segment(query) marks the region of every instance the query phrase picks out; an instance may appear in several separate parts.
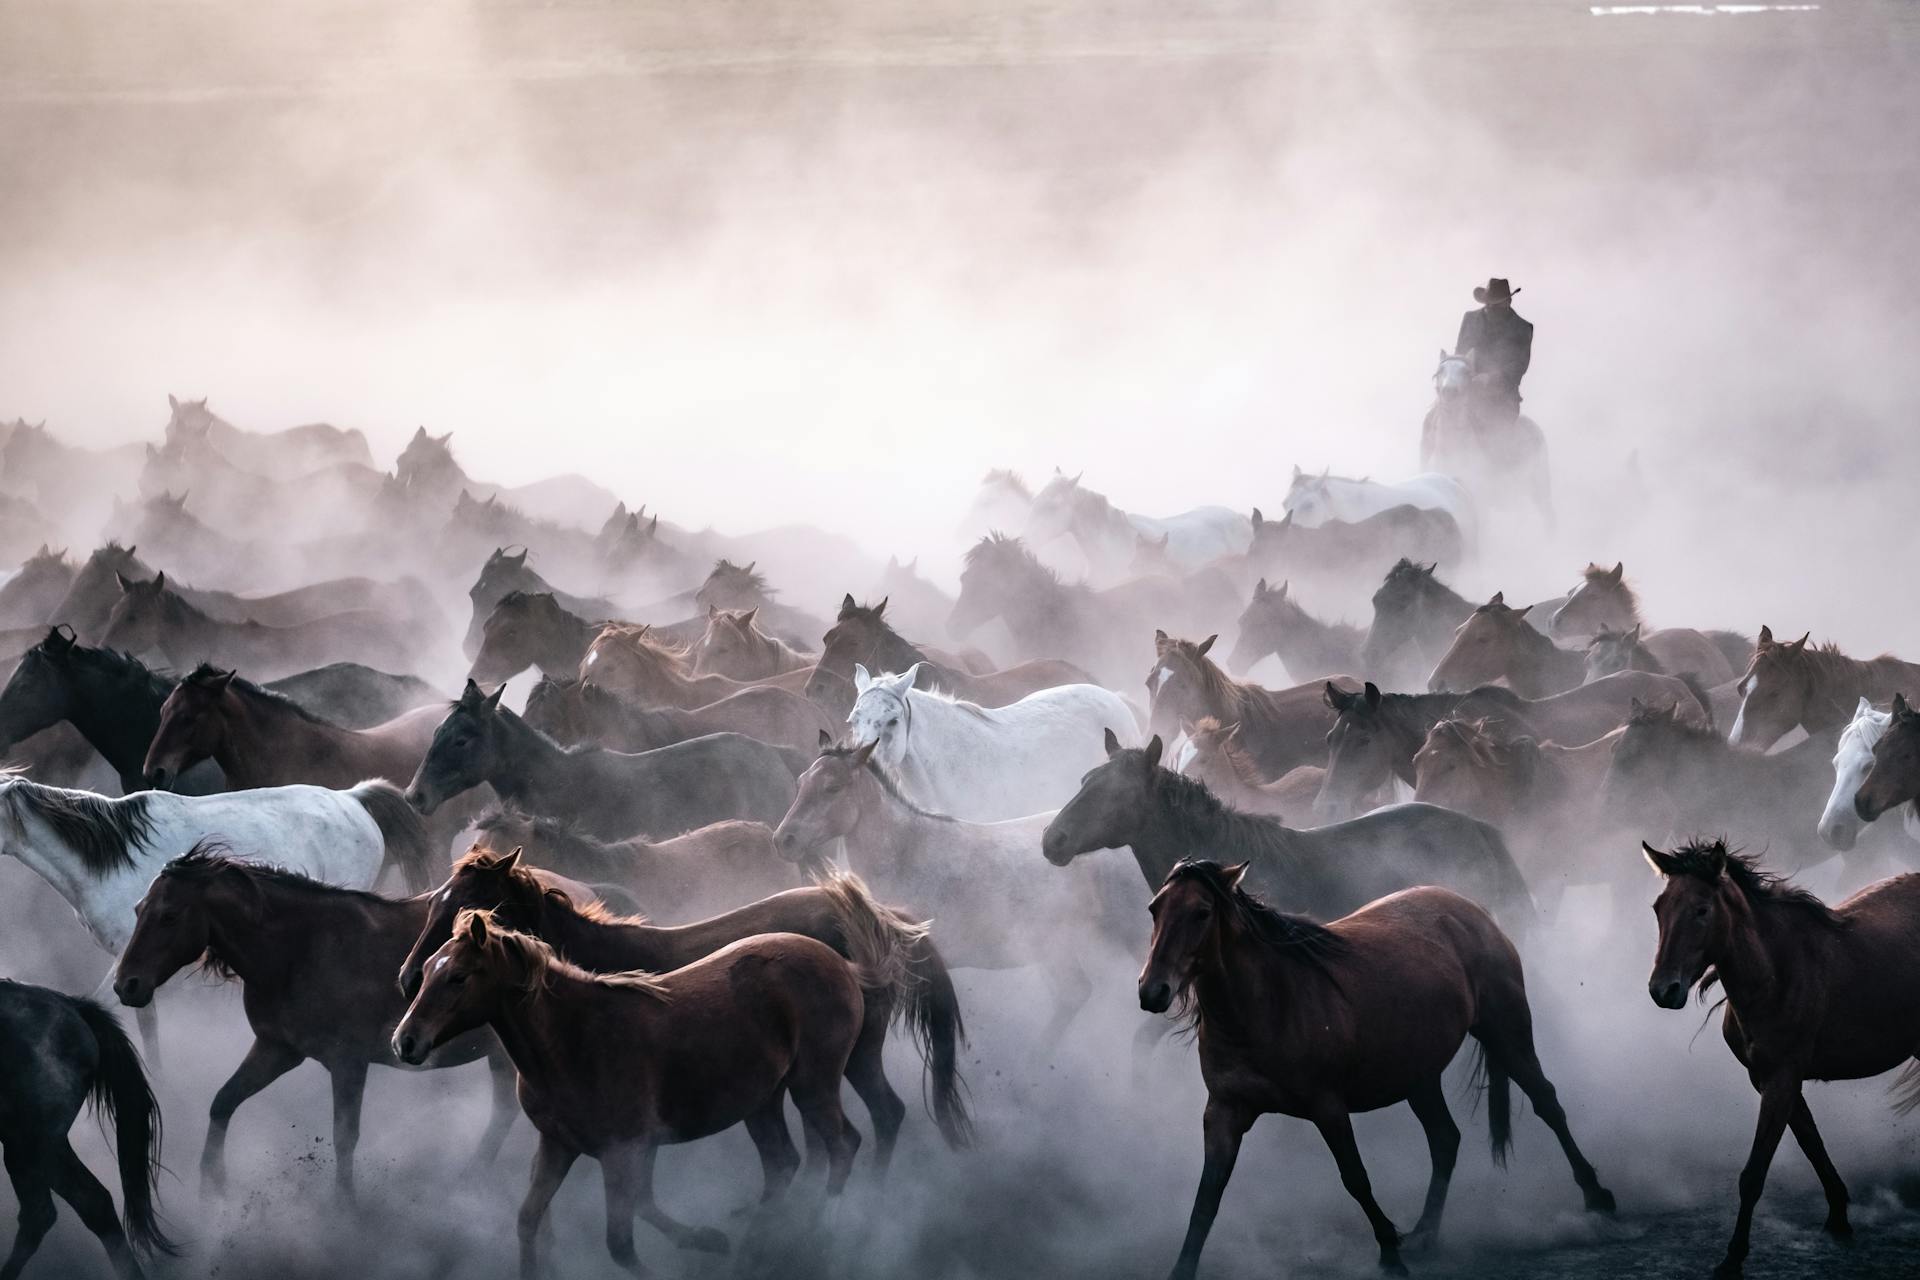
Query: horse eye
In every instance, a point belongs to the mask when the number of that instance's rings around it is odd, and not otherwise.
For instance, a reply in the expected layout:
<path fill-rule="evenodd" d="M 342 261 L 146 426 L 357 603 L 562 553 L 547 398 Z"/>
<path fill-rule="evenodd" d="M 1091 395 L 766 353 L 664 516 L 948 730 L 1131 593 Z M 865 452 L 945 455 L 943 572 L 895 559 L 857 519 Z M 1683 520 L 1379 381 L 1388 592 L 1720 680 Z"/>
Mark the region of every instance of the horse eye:
<path fill-rule="evenodd" d="M 449 976 L 448 985 L 457 987 L 465 984 L 467 980 L 467 973 L 463 972 L 456 972 Z"/>
<path fill-rule="evenodd" d="M 888 727 L 896 727 L 899 723 L 899 717 L 894 717 L 889 719 L 888 723 Z"/>

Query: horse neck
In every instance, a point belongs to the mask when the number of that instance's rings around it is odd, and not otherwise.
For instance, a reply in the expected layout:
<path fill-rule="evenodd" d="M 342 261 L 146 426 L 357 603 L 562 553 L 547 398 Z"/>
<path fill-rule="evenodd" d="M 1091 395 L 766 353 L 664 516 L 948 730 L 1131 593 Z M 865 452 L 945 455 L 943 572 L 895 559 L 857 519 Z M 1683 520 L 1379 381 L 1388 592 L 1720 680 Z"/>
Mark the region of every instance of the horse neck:
<path fill-rule="evenodd" d="M 911 669 L 915 664 L 927 660 L 925 654 L 916 646 L 890 627 L 882 626 L 877 641 L 872 647 L 873 655 L 877 662 L 877 669 L 887 671 L 903 671 Z"/>
<path fill-rule="evenodd" d="M 686 961 L 676 959 L 666 945 L 669 931 L 641 922 L 598 919 L 571 908 L 549 903 L 543 897 L 539 935 L 571 962 L 592 971 L 607 972 L 677 968 Z"/>
<path fill-rule="evenodd" d="M 1238 811 L 1224 804 L 1211 811 L 1174 812 L 1171 788 L 1160 787 L 1148 821 L 1130 843 L 1141 869 L 1157 889 L 1178 861 L 1198 850 L 1207 850 L 1207 855 L 1224 862 L 1272 856 L 1291 856 L 1291 834 L 1278 819 Z"/>
<path fill-rule="evenodd" d="M 132 866 L 116 868 L 97 875 L 88 869 L 78 852 L 61 839 L 46 822 L 28 811 L 19 812 L 20 840 L 11 843 L 6 850 L 53 887 L 97 934 L 102 924 L 115 931 L 125 927 L 121 920 L 96 920 L 90 912 L 111 880 L 130 879 L 143 887 L 152 878 L 153 868 L 142 869 L 143 852 L 134 849 Z M 12 821 L 6 810 L 10 802 L 0 794 L 0 824 Z M 15 787 L 38 785 L 15 781 Z"/>
<path fill-rule="evenodd" d="M 1475 606 L 1443 583 L 1429 579 L 1420 596 L 1420 619 L 1414 630 L 1414 642 L 1424 647 L 1436 642 L 1443 650 L 1454 631 L 1473 613 Z"/>
<path fill-rule="evenodd" d="M 592 983 L 574 974 L 551 971 L 534 988 L 524 992 L 502 991 L 498 996 L 499 1004 L 489 1021 L 524 1085 L 536 1092 L 576 1092 L 583 1066 L 595 1057 L 580 1051 L 582 1040 L 597 1039 L 607 1034 L 603 1019 L 595 1016 Z M 622 1059 L 629 1069 L 642 1068 L 645 1054 Z M 631 1045 L 632 1026 L 620 1027 L 623 1044 Z M 646 1001 L 631 1001 L 636 1008 Z"/>
<path fill-rule="evenodd" d="M 855 784 L 862 789 L 859 817 L 844 837 L 850 860 L 866 865 L 912 864 L 922 850 L 952 824 L 938 822 L 917 812 L 887 789 L 878 778 L 861 778 Z"/>
<path fill-rule="evenodd" d="M 543 670 L 570 671 L 577 668 L 598 632 L 597 625 L 562 609 L 555 618 L 552 633 L 541 637 L 541 647 L 545 656 L 534 660 Z"/>
<path fill-rule="evenodd" d="M 1226 922 L 1231 912 L 1221 912 L 1219 926 L 1207 957 L 1195 975 L 1195 993 L 1200 1013 L 1199 1034 L 1216 1050 L 1224 1044 L 1245 1044 L 1257 1038 L 1267 1045 L 1289 1046 L 1293 1041 L 1283 1029 L 1298 1022 L 1305 1013 L 1316 1029 L 1330 1025 L 1328 1018 L 1311 1016 L 1301 1005 L 1313 986 L 1310 967 L 1269 949 Z M 1276 1028 L 1276 1011 L 1281 1023 Z"/>
<path fill-rule="evenodd" d="M 1516 676 L 1537 684 L 1541 692 L 1535 696 L 1546 696 L 1551 692 L 1581 683 L 1584 679 L 1586 667 L 1585 654 L 1563 649 L 1545 635 L 1521 620 L 1516 623 L 1514 647 Z"/>
<path fill-rule="evenodd" d="M 1750 897 L 1744 890 L 1731 885 L 1719 890 L 1726 915 L 1722 935 L 1711 940 L 1707 959 L 1716 968 L 1729 999 L 1744 1024 L 1761 1020 L 1783 1000 L 1786 986 L 1793 982 L 1802 966 L 1795 963 L 1795 954 L 1807 945 L 1804 928 L 1798 928 L 1783 907 Z"/>
<path fill-rule="evenodd" d="M 353 732 L 316 722 L 235 686 L 232 712 L 222 709 L 225 729 L 212 755 L 233 787 L 243 788 L 280 785 L 313 775 L 316 762 L 337 760 L 349 745 Z"/>
<path fill-rule="evenodd" d="M 203 905 L 209 914 L 208 954 L 226 966 L 255 994 L 278 983 L 293 966 L 298 951 L 324 927 L 319 919 L 329 905 L 326 894 L 306 893 L 265 876 L 249 876 L 249 887 L 237 893 L 208 892 Z"/>
<path fill-rule="evenodd" d="M 505 801 L 528 808 L 531 812 L 551 812 L 540 803 L 554 795 L 564 795 L 569 787 L 574 757 L 510 712 L 500 711 L 496 713 L 496 750 L 486 780 Z"/>
<path fill-rule="evenodd" d="M 1411 785 L 1414 781 L 1413 758 L 1434 726 L 1454 711 L 1461 699 L 1459 695 L 1441 693 L 1388 695 L 1388 701 L 1384 702 L 1381 728 L 1392 735 L 1394 743 L 1393 769 L 1396 775 Z"/>
<path fill-rule="evenodd" d="M 142 668 L 137 680 L 115 681 L 112 686 L 67 676 L 70 718 L 75 728 L 101 754 L 124 780 L 141 776 L 147 748 L 158 728 L 161 708 L 168 694 L 165 683 Z"/>
<path fill-rule="evenodd" d="M 1139 533 L 1126 515 L 1102 496 L 1088 493 L 1075 502 L 1069 529 L 1084 554 L 1090 562 L 1099 559 L 1111 560 L 1117 558 L 1124 563 L 1130 562 Z"/>

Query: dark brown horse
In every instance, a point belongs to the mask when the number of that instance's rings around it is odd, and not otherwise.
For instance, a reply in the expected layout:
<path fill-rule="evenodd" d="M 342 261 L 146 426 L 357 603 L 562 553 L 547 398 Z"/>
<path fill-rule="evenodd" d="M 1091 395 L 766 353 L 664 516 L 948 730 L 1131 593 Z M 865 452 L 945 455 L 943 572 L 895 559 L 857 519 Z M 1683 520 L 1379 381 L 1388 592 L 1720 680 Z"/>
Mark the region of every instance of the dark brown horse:
<path fill-rule="evenodd" d="M 1361 649 L 1361 668 L 1377 681 L 1403 685 L 1422 683 L 1450 646 L 1456 629 L 1473 613 L 1475 606 L 1435 576 L 1436 565 L 1402 558 L 1390 568 L 1372 597 L 1373 617 Z"/>
<path fill-rule="evenodd" d="M 813 862 L 798 869 L 775 850 L 772 829 L 762 822 L 722 821 L 661 842 L 638 837 L 612 842 L 600 840 L 563 819 L 531 816 L 496 806 L 476 819 L 474 848 L 502 855 L 524 848 L 528 863 L 601 887 L 613 884 L 630 893 L 654 918 L 675 921 L 693 919 L 780 892 L 826 871 L 825 863 Z"/>
<path fill-rule="evenodd" d="M 1339 915 L 1387 893 L 1422 884 L 1444 884 L 1483 902 L 1517 928 L 1530 922 L 1534 911 L 1528 890 L 1497 829 L 1464 815 L 1425 804 L 1394 805 L 1342 823 L 1307 829 L 1290 828 L 1275 817 L 1240 812 L 1222 803 L 1202 783 L 1160 767 L 1160 739 L 1151 739 L 1145 748 L 1123 748 L 1109 731 L 1107 761 L 1087 774 L 1078 793 L 1054 816 L 1041 837 L 1041 852 L 1052 865 L 1066 867 L 1082 856 L 1104 849 L 1129 848 L 1150 892 L 1190 850 L 1205 849 L 1251 864 L 1252 885 L 1319 915 Z"/>
<path fill-rule="evenodd" d="M 1730 1280 L 1743 1274 L 1753 1213 L 1778 1145 L 1789 1128 L 1815 1169 L 1828 1201 L 1827 1231 L 1840 1240 L 1851 1238 L 1847 1194 L 1801 1091 L 1806 1080 L 1864 1079 L 1906 1064 L 1895 1107 L 1904 1113 L 1920 1102 L 1920 876 L 1904 875 L 1873 884 L 1832 909 L 1716 842 L 1692 844 L 1668 854 L 1643 844 L 1647 858 L 1666 881 L 1654 907 L 1661 932 L 1647 991 L 1660 1008 L 1682 1009 L 1690 990 L 1719 984 L 1726 995 L 1722 1034 L 1761 1097 L 1760 1112 L 1751 1150 L 1739 1179 L 1740 1203 L 1732 1238 L 1714 1276 Z"/>
<path fill-rule="evenodd" d="M 778 746 L 806 749 L 832 721 L 823 708 L 782 688 L 752 687 L 690 711 L 671 706 L 647 707 L 597 684 L 556 676 L 541 676 L 526 703 L 526 721 L 565 746 L 588 744 L 625 752 L 648 750 L 716 732 L 741 733 Z"/>
<path fill-rule="evenodd" d="M 363 610 L 331 614 L 288 625 L 271 625 L 252 619 L 232 623 L 211 616 L 168 587 L 164 571 L 145 583 L 121 579 L 121 598 L 114 604 L 101 640 L 103 646 L 135 653 L 159 652 L 175 667 L 202 660 L 284 675 L 337 661 L 356 661 L 385 670 L 408 671 L 414 666 L 419 645 L 386 615 Z"/>
<path fill-rule="evenodd" d="M 652 1175 L 658 1147 L 717 1134 L 743 1121 L 761 1154 L 768 1200 L 784 1192 L 799 1164 L 784 1117 L 784 1099 L 791 1094 L 809 1130 L 830 1155 L 828 1193 L 840 1192 L 860 1141 L 840 1106 L 840 1084 L 863 1024 L 862 983 L 876 980 L 819 941 L 785 933 L 752 936 L 671 973 L 597 975 L 570 964 L 540 939 L 502 929 L 484 913 L 467 911 L 456 919 L 452 936 L 427 965 L 426 978 L 394 1035 L 395 1052 L 406 1062 L 424 1061 L 439 1044 L 491 1024 L 519 1071 L 519 1102 L 540 1135 L 528 1192 L 517 1217 L 521 1276 L 528 1280 L 540 1273 L 536 1244 L 551 1201 L 579 1155 L 599 1160 L 607 1188 L 607 1244 L 616 1264 L 637 1274 L 642 1270 L 632 1240 L 636 1212 L 682 1247 L 724 1253 L 727 1238 L 714 1228 L 692 1228 L 669 1217 L 654 1201 Z"/>
<path fill-rule="evenodd" d="M 1886 730 L 1872 747 L 1872 763 L 1854 797 L 1854 810 L 1862 820 L 1870 823 L 1901 803 L 1920 799 L 1920 716 L 1901 693 L 1895 693 L 1891 703 L 1891 719 Z"/>
<path fill-rule="evenodd" d="M 331 1076 L 336 1187 L 351 1199 L 362 1101 L 369 1066 L 399 1067 L 390 1038 L 407 1002 L 392 982 L 394 973 L 427 921 L 431 902 L 425 896 L 399 900 L 330 885 L 294 874 L 197 850 L 167 863 L 136 909 L 137 924 L 114 970 L 114 989 L 123 1005 L 144 1009 L 170 977 L 191 964 L 243 983 L 245 1012 L 254 1038 L 239 1066 L 213 1096 L 201 1166 L 202 1182 L 215 1193 L 225 1189 L 225 1135 L 239 1105 L 306 1060 L 318 1061 Z M 513 1121 L 513 1068 L 492 1036 L 480 1032 L 449 1043 L 423 1065 L 449 1068 L 487 1058 L 493 1077 L 493 1116 L 480 1145 L 480 1160 L 492 1161 Z"/>
<path fill-rule="evenodd" d="M 886 956 L 869 966 L 886 979 L 865 986 L 862 1029 L 847 1065 L 847 1080 L 868 1108 L 875 1126 L 877 1165 L 885 1170 L 907 1109 L 886 1077 L 882 1053 L 889 1026 L 897 1021 L 909 1030 L 925 1058 L 931 1106 L 947 1142 L 957 1149 L 971 1142 L 971 1129 L 956 1057 L 965 1033 L 953 980 L 926 929 L 901 910 L 878 904 L 858 878 L 827 871 L 817 885 L 784 890 L 696 923 L 661 928 L 640 917 L 617 917 L 598 907 L 579 905 L 523 861 L 519 848 L 496 854 L 477 847 L 457 863 L 399 970 L 400 988 L 412 994 L 421 986 L 427 959 L 446 943 L 462 910 L 489 910 L 500 923 L 521 928 L 548 943 L 566 960 L 597 972 L 674 970 L 742 939 L 767 933 L 791 933 L 817 940 L 853 962 Z"/>
<path fill-rule="evenodd" d="M 1172 869 L 1153 900 L 1154 935 L 1137 985 L 1142 1009 L 1159 1014 L 1179 1003 L 1193 1020 L 1208 1097 L 1203 1124 L 1205 1163 L 1173 1280 L 1192 1280 L 1246 1132 L 1262 1113 L 1292 1115 L 1313 1122 L 1334 1157 L 1343 1185 L 1365 1213 L 1380 1249 L 1382 1269 L 1404 1275 L 1400 1250 L 1435 1243 L 1461 1136 L 1444 1099 L 1443 1074 L 1469 1035 L 1477 1042 L 1486 1074 L 1491 1145 L 1496 1162 L 1505 1165 L 1511 1134 L 1510 1085 L 1517 1083 L 1562 1147 L 1589 1211 L 1612 1213 L 1616 1204 L 1575 1142 L 1557 1094 L 1538 1062 L 1521 961 L 1512 944 L 1482 907 L 1445 889 L 1426 886 L 1392 894 L 1326 926 L 1276 910 L 1240 887 L 1248 867 L 1183 860 Z M 1373 1195 L 1349 1117 L 1406 1101 L 1426 1133 L 1433 1170 L 1421 1215 L 1404 1241 Z"/>
<path fill-rule="evenodd" d="M 1738 686 L 1743 699 L 1730 736 L 1732 742 L 1758 750 L 1767 750 L 1796 725 L 1811 733 L 1840 728 L 1851 722 L 1860 697 L 1881 706 L 1895 693 L 1920 690 L 1920 665 L 1883 655 L 1866 661 L 1850 658 L 1833 645 L 1808 647 L 1810 633 L 1793 642 L 1777 642 L 1769 627 L 1762 626 L 1753 655 Z"/>
<path fill-rule="evenodd" d="M 1169 637 L 1165 631 L 1155 631 L 1156 661 L 1147 678 L 1151 730 L 1170 738 L 1183 720 L 1194 724 L 1205 718 L 1239 726 L 1238 741 L 1265 781 L 1278 778 L 1302 765 L 1323 765 L 1327 757 L 1327 735 L 1337 720 L 1323 693 L 1328 684 L 1351 692 L 1360 689 L 1360 682 L 1347 675 L 1275 691 L 1227 676 L 1208 656 L 1216 637 L 1197 642 Z"/>
<path fill-rule="evenodd" d="M 858 605 L 850 594 L 844 596 L 835 625 L 826 632 L 818 663 L 816 681 L 833 675 L 850 681 L 856 664 L 876 673 L 904 672 L 924 662 L 935 687 L 959 699 L 989 708 L 1005 706 L 1045 687 L 1092 682 L 1090 674 L 1070 663 L 1050 658 L 1019 663 L 1003 670 L 977 670 L 963 661 L 963 656 L 907 640 L 894 629 L 886 617 L 887 598 L 874 605 Z M 819 701 L 820 689 L 810 682 L 807 694 Z"/>
<path fill-rule="evenodd" d="M 1365 634 L 1360 628 L 1344 623 L 1326 623 L 1312 616 L 1290 593 L 1290 583 L 1284 581 L 1277 587 L 1269 587 L 1265 577 L 1256 582 L 1249 604 L 1239 617 L 1235 644 L 1226 664 L 1235 672 L 1244 674 L 1255 663 L 1270 654 L 1278 658 L 1290 678 L 1303 682 L 1361 668 L 1360 649 Z"/>
<path fill-rule="evenodd" d="M 468 678 L 489 683 L 501 683 L 535 665 L 546 675 L 573 676 L 603 621 L 589 621 L 566 610 L 551 592 L 510 591 L 493 606 L 483 625 L 478 651 L 472 660 Z"/>

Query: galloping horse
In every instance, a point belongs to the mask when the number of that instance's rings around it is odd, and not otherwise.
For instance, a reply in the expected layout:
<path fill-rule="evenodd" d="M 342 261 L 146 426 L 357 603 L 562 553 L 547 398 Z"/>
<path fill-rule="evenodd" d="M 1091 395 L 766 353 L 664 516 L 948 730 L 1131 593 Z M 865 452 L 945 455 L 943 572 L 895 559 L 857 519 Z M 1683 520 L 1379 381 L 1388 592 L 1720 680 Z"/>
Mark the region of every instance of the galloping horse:
<path fill-rule="evenodd" d="M 1505 486 L 1519 484 L 1549 529 L 1555 521 L 1548 456 L 1543 432 L 1531 418 L 1520 414 L 1512 423 L 1493 428 L 1477 419 L 1472 393 L 1475 354 L 1472 350 L 1452 355 L 1442 350 L 1433 377 L 1435 400 L 1424 419 L 1421 443 L 1421 466 L 1465 479 L 1483 503 L 1493 500 Z"/>
<path fill-rule="evenodd" d="M 1850 721 L 1859 698 L 1879 704 L 1896 694 L 1920 689 L 1920 665 L 1885 655 L 1868 660 L 1852 659 L 1830 644 L 1808 648 L 1809 634 L 1794 642 L 1777 642 L 1768 626 L 1762 626 L 1751 660 L 1739 682 L 1740 708 L 1729 737 L 1736 744 L 1765 751 L 1797 725 L 1811 734 L 1842 727 Z"/>

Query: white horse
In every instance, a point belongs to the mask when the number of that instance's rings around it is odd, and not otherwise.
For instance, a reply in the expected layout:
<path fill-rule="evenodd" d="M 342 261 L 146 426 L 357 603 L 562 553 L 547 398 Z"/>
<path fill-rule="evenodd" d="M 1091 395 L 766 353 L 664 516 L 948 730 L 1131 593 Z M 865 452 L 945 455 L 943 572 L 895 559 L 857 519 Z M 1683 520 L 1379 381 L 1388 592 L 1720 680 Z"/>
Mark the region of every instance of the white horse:
<path fill-rule="evenodd" d="M 1852 721 L 1841 732 L 1834 757 L 1835 783 L 1818 824 L 1818 834 L 1827 845 L 1842 852 L 1850 851 L 1858 839 L 1862 825 L 1854 806 L 1855 798 L 1871 767 L 1873 747 L 1885 733 L 1891 721 L 1891 712 L 1875 710 L 1867 698 L 1860 697 Z M 1920 841 L 1920 811 L 1912 801 L 1902 806 L 1903 828 L 1911 840 Z"/>
<path fill-rule="evenodd" d="M 1489 439 L 1474 417 L 1472 390 L 1475 368 L 1474 351 L 1451 355 L 1443 350 L 1433 377 L 1436 397 L 1423 422 L 1420 463 L 1430 471 L 1466 478 L 1482 502 L 1491 505 L 1510 487 L 1521 487 L 1549 528 L 1554 522 L 1550 473 L 1544 433 L 1532 419 L 1522 414 L 1494 439 Z"/>
<path fill-rule="evenodd" d="M 1025 535 L 1028 545 L 1036 548 L 1068 534 L 1073 536 L 1095 577 L 1108 581 L 1129 576 L 1140 540 L 1162 546 L 1175 566 L 1192 572 L 1222 557 L 1243 554 L 1251 547 L 1253 528 L 1250 516 L 1219 506 L 1200 507 L 1164 518 L 1128 513 L 1114 506 L 1105 496 L 1080 485 L 1080 475 L 1070 476 L 1057 472 L 1032 500 Z"/>
<path fill-rule="evenodd" d="M 390 860 L 414 874 L 424 869 L 427 851 L 424 828 L 397 788 L 383 781 L 370 781 L 344 791 L 302 784 L 193 797 L 149 790 L 118 798 L 39 785 L 16 775 L 0 778 L 0 855 L 15 857 L 60 892 L 100 947 L 117 956 L 133 933 L 136 906 L 166 863 L 204 843 L 217 843 L 233 858 L 269 863 L 337 886 L 370 889 Z"/>
<path fill-rule="evenodd" d="M 989 470 L 982 480 L 972 502 L 956 530 L 957 537 L 969 544 L 994 531 L 1008 532 L 1025 528 L 1034 495 L 1018 474 L 1010 470 Z"/>
<path fill-rule="evenodd" d="M 989 709 L 914 687 L 926 664 L 918 663 L 903 674 L 872 676 L 862 664 L 854 668 L 856 699 L 848 718 L 853 745 L 878 744 L 873 758 L 899 779 L 908 796 L 934 811 L 981 823 L 1029 815 L 1058 805 L 1075 793 L 1082 775 L 1105 758 L 1102 732 L 1109 729 L 1130 745 L 1138 743 L 1139 731 L 1131 707 L 1115 693 L 1091 684 L 1062 685 L 1040 690 L 1004 707 Z"/>
<path fill-rule="evenodd" d="M 1313 527 L 1332 521 L 1357 522 L 1400 505 L 1442 510 L 1452 515 L 1468 548 L 1475 545 L 1476 524 L 1474 502 L 1465 487 L 1451 476 L 1435 472 L 1424 473 L 1394 485 L 1364 477 L 1359 479 L 1334 476 L 1327 471 L 1315 477 L 1295 466 L 1284 506 L 1298 526 Z"/>

